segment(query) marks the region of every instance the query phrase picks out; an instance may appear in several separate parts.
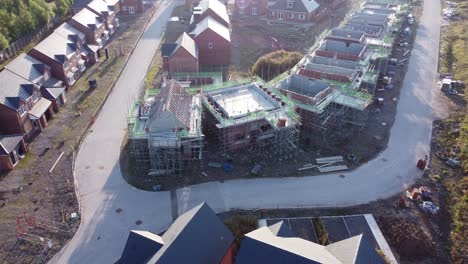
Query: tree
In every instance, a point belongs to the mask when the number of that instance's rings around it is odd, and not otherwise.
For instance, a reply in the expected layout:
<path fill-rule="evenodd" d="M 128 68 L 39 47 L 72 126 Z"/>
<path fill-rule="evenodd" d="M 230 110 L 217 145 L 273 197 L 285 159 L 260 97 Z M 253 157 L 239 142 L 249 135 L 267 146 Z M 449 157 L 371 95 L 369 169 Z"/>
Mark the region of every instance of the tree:
<path fill-rule="evenodd" d="M 57 0 L 56 3 L 56 8 L 55 10 L 56 14 L 63 18 L 69 13 L 69 9 L 71 5 L 72 1 L 68 0 Z"/>
<path fill-rule="evenodd" d="M 2 49 L 2 50 L 8 47 L 9 46 L 9 42 L 7 38 L 2 34 L 0 32 L 0 49 Z"/>

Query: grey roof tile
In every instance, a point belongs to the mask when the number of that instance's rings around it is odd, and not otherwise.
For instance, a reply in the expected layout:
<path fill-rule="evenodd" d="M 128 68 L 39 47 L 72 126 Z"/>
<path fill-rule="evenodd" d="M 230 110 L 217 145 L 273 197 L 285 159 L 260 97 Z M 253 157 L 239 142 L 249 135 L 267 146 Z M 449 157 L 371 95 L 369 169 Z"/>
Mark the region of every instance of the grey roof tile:
<path fill-rule="evenodd" d="M 20 100 L 25 100 L 29 98 L 32 94 L 36 86 L 31 82 L 8 70 L 4 70 L 0 72 L 0 103 L 6 106 L 15 110 L 18 110 Z"/>
<path fill-rule="evenodd" d="M 198 23 L 197 24 L 190 34 L 191 35 L 195 38 L 196 37 L 207 30 L 208 29 L 210 29 L 220 36 L 226 40 L 230 42 L 231 41 L 229 28 L 226 27 L 214 19 L 208 16 Z"/>
<path fill-rule="evenodd" d="M 5 155 L 11 153 L 21 141 L 23 139 L 23 135 L 19 134 L 15 134 L 17 135 L 0 135 L 0 154 L 4 154 Z"/>
<path fill-rule="evenodd" d="M 40 83 L 43 79 L 43 74 L 44 76 L 45 70 L 49 67 L 38 60 L 24 53 L 22 53 L 12 61 L 5 66 L 5 70 L 6 69 L 36 84 Z"/>
<path fill-rule="evenodd" d="M 103 22 L 102 18 L 97 15 L 88 9 L 84 8 L 79 12 L 72 17 L 72 19 L 85 27 L 86 27 L 93 31 L 102 26 Z"/>
<path fill-rule="evenodd" d="M 313 0 L 280 0 L 268 8 L 271 10 L 285 11 L 296 12 L 311 13 L 319 7 L 319 4 Z M 292 8 L 288 8 L 288 2 L 293 2 L 293 4 Z"/>

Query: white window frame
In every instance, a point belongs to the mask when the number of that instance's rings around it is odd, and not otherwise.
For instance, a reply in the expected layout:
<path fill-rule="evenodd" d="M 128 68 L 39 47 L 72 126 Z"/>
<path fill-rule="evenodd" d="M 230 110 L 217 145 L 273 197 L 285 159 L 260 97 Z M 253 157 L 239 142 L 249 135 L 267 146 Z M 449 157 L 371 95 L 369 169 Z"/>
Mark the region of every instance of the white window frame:
<path fill-rule="evenodd" d="M 20 116 L 23 116 L 26 112 L 26 110 L 23 104 L 22 107 L 21 105 L 18 109 L 18 113 L 19 111 Z"/>
<path fill-rule="evenodd" d="M 34 102 L 38 101 L 40 97 L 39 96 L 37 92 L 33 92 L 32 96 L 33 102 Z"/>
<path fill-rule="evenodd" d="M 256 7 L 252 7 L 251 10 L 251 14 L 253 15 L 257 15 L 257 8 Z"/>
<path fill-rule="evenodd" d="M 282 20 L 280 21 L 284 20 L 283 13 L 282 12 L 278 12 L 278 20 Z"/>
<path fill-rule="evenodd" d="M 301 20 L 305 20 L 305 15 L 303 14 L 299 14 L 299 19 Z"/>
<path fill-rule="evenodd" d="M 122 6 L 122 11 L 127 11 L 127 6 Z"/>
<path fill-rule="evenodd" d="M 293 8 L 294 4 L 294 2 L 292 1 L 287 1 L 287 8 Z"/>
<path fill-rule="evenodd" d="M 213 43 L 209 42 L 211 43 L 208 43 L 208 47 L 209 49 L 213 49 Z"/>
<path fill-rule="evenodd" d="M 135 7 L 133 6 L 129 6 L 129 14 L 135 14 Z"/>
<path fill-rule="evenodd" d="M 290 16 L 291 19 L 294 19 L 295 15 L 294 17 L 294 13 L 291 13 Z"/>

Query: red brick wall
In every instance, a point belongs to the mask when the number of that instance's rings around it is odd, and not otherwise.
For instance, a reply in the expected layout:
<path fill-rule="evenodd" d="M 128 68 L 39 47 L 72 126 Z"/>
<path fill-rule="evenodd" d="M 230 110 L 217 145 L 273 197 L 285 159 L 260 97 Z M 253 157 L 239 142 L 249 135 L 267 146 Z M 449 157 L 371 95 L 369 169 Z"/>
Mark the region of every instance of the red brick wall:
<path fill-rule="evenodd" d="M 196 37 L 194 39 L 199 49 L 199 65 L 230 65 L 230 51 L 231 43 L 225 39 L 220 36 L 210 29 L 208 29 Z M 209 43 L 212 43 L 212 49 L 209 48 Z"/>
<path fill-rule="evenodd" d="M 105 24 L 103 24 L 98 28 L 94 31 L 93 31 L 87 27 L 84 26 L 77 22 L 72 19 L 67 22 L 81 31 L 81 32 L 85 33 L 86 37 L 86 41 L 88 44 L 92 44 L 97 45 L 96 39 L 99 38 L 101 38 L 102 33 L 106 30 L 106 28 Z"/>
<path fill-rule="evenodd" d="M 199 70 L 198 60 L 195 58 L 188 52 L 183 48 L 180 48 L 174 55 L 169 58 L 168 59 L 168 64 L 169 72 L 198 72 Z"/>
<path fill-rule="evenodd" d="M 343 82 L 350 82 L 351 80 L 347 77 L 342 75 L 338 75 L 330 73 L 318 72 L 313 70 L 305 69 L 300 69 L 299 74 L 305 76 L 310 77 L 316 79 L 326 79 L 338 81 Z"/>
<path fill-rule="evenodd" d="M 120 14 L 123 15 L 127 15 L 140 14 L 144 12 L 144 8 L 143 1 L 141 0 L 120 0 Z M 134 14 L 130 13 L 130 12 L 133 6 L 134 12 Z"/>
<path fill-rule="evenodd" d="M 235 246 L 236 245 L 232 244 L 228 251 L 226 253 L 222 260 L 218 263 L 221 264 L 233 264 L 233 258 L 235 247 Z"/>
<path fill-rule="evenodd" d="M 257 10 L 256 12 L 258 16 L 265 15 L 267 12 L 267 5 L 268 1 L 266 0 L 236 0 L 235 3 L 235 12 L 238 14 L 242 14 L 241 8 L 244 8 L 244 12 L 243 14 L 248 15 L 253 15 L 252 13 L 252 9 L 254 6 Z"/>
<path fill-rule="evenodd" d="M 23 127 L 18 112 L 0 104 L 0 124 L 2 124 L 0 127 L 0 133 L 3 134 L 20 134 L 24 133 Z M 7 124 L 8 125 L 3 125 L 3 124 Z M 24 115 L 27 116 L 27 114 Z"/>
<path fill-rule="evenodd" d="M 272 20 L 282 21 L 292 22 L 303 23 L 307 23 L 311 22 L 314 17 L 315 17 L 317 13 L 316 12 L 318 11 L 314 11 L 310 13 L 300 12 L 292 12 L 285 10 L 277 11 L 279 10 L 268 10 L 268 18 Z M 283 13 L 283 19 L 281 20 L 279 18 L 279 13 Z M 304 19 L 300 19 L 300 15 L 304 15 Z"/>
<path fill-rule="evenodd" d="M 357 61 L 361 58 L 357 55 L 349 54 L 335 52 L 329 51 L 320 50 L 316 50 L 315 53 L 317 56 L 321 56 L 325 57 L 341 59 L 344 60 Z"/>
<path fill-rule="evenodd" d="M 63 64 L 60 63 L 52 59 L 40 52 L 34 49 L 32 49 L 28 54 L 33 57 L 37 59 L 47 65 L 51 68 L 51 75 L 56 78 L 67 83 L 67 82 L 63 67 Z"/>

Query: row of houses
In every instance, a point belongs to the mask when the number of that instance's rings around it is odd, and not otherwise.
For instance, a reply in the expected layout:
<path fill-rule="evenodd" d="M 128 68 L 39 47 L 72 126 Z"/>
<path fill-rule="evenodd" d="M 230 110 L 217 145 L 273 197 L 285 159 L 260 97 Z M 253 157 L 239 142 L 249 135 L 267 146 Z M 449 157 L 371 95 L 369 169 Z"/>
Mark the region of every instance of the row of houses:
<path fill-rule="evenodd" d="M 229 16 L 225 5 L 217 0 L 202 0 L 197 6 L 193 7 L 190 22 L 186 32 L 182 33 L 175 43 L 165 43 L 162 48 L 163 65 L 163 69 L 169 73 L 191 72 L 190 73 L 201 71 L 205 67 L 227 68 L 230 63 L 230 51 L 231 47 L 230 24 Z"/>
<path fill-rule="evenodd" d="M 246 234 L 239 244 L 241 248 L 237 249 L 235 237 L 214 212 L 206 203 L 202 203 L 178 217 L 175 221 L 161 236 L 147 231 L 131 230 L 121 256 L 116 263 L 123 264 L 183 263 L 204 264 L 230 264 L 235 263 L 239 264 L 262 263 L 276 264 L 285 263 L 322 263 L 339 264 L 343 263 L 352 264 L 384 264 L 384 260 L 362 233 L 327 245 L 321 245 L 297 236 L 287 222 L 283 221 L 263 226 Z M 306 227 L 301 227 L 303 232 L 307 231 Z"/>
<path fill-rule="evenodd" d="M 86 7 L 77 12 L 69 20 L 58 27 L 47 37 L 28 52 L 22 54 L 6 65 L 0 74 L 0 170 L 11 170 L 27 152 L 27 143 L 46 127 L 48 122 L 66 101 L 66 92 L 84 72 L 88 67 L 95 63 L 100 55 L 101 50 L 119 25 L 119 21 L 116 17 L 116 6 L 119 1 L 103 0 L 94 0 L 87 3 Z"/>

